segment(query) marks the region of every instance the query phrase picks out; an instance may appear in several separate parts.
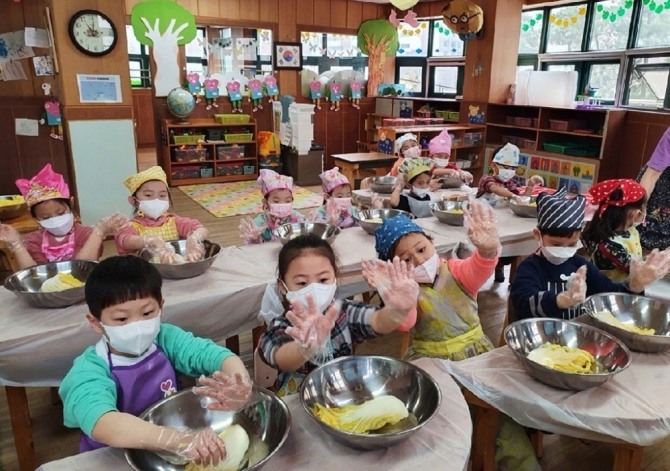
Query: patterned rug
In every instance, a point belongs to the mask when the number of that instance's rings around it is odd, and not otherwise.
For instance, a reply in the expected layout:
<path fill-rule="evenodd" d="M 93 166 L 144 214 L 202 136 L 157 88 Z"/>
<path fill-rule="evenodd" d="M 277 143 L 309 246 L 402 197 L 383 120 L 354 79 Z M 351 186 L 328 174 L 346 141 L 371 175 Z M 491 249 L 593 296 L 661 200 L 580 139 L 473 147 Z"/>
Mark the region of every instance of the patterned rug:
<path fill-rule="evenodd" d="M 257 214 L 262 212 L 261 193 L 255 181 L 249 181 L 179 186 L 178 188 L 189 197 L 209 212 L 216 217 L 225 217 L 246 214 Z M 301 209 L 319 206 L 323 201 L 323 196 L 298 186 L 294 185 L 293 194 L 294 198 L 293 209 Z"/>

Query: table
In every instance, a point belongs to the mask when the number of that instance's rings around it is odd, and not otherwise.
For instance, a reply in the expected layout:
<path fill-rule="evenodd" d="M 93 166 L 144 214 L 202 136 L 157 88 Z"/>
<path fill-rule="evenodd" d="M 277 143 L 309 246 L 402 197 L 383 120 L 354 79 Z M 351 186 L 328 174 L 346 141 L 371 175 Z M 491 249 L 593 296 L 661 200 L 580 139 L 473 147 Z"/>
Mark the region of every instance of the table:
<path fill-rule="evenodd" d="M 524 426 L 584 439 L 616 444 L 615 470 L 640 470 L 643 447 L 656 443 L 670 436 L 670 396 L 666 393 L 670 388 L 670 371 L 667 366 L 670 361 L 670 351 L 653 354 L 632 352 L 631 366 L 601 386 L 583 391 L 567 391 L 553 388 L 533 379 L 526 371 L 508 347 L 502 347 L 490 352 L 459 362 L 444 361 L 445 366 L 458 382 L 487 404 L 511 417 Z M 473 457 L 480 452 L 476 439 L 473 448 Z"/>
<path fill-rule="evenodd" d="M 466 469 L 471 445 L 472 425 L 468 408 L 458 386 L 449 375 L 438 360 L 422 359 L 414 362 L 433 376 L 440 385 L 442 401 L 438 415 L 420 430 L 397 446 L 385 450 L 365 451 L 355 450 L 336 442 L 308 417 L 299 402 L 297 395 L 284 398 L 291 412 L 292 418 L 291 430 L 286 442 L 267 463 L 266 468 L 281 470 L 306 470 L 376 469 L 393 470 L 424 469 L 429 470 L 442 469 L 457 470 Z M 40 467 L 38 471 L 65 471 L 101 469 L 130 470 L 122 450 L 106 448 L 48 463 Z"/>
<path fill-rule="evenodd" d="M 388 174 L 398 157 L 390 154 L 376 152 L 370 152 L 366 153 L 331 154 L 335 165 L 339 167 L 342 174 L 346 176 L 354 188 L 357 180 L 361 180 L 370 176 L 382 176 Z"/>
<path fill-rule="evenodd" d="M 666 301 L 670 301 L 670 275 L 655 282 L 648 286 L 645 290 L 645 296 L 652 298 L 660 299 Z"/>

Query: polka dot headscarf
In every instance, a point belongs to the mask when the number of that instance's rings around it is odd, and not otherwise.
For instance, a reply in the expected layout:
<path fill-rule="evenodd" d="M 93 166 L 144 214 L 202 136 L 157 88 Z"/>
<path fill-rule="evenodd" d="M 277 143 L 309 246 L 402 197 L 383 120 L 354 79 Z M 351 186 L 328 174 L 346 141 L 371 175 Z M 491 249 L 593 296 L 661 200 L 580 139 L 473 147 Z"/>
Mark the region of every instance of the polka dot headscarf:
<path fill-rule="evenodd" d="M 601 217 L 608 206 L 613 206 L 622 207 L 630 203 L 638 202 L 645 197 L 646 191 L 643 186 L 631 179 L 613 179 L 601 182 L 591 187 L 588 192 L 593 196 L 592 204 L 599 205 L 599 216 Z M 618 200 L 612 200 L 611 196 L 615 189 L 621 189 L 623 194 L 622 198 Z"/>

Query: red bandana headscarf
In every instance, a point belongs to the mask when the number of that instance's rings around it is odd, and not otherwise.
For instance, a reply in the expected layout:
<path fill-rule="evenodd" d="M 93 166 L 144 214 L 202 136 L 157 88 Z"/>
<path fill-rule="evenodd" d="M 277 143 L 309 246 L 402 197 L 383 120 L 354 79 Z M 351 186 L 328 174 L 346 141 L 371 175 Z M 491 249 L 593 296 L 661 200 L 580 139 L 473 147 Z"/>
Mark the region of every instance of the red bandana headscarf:
<path fill-rule="evenodd" d="M 599 215 L 601 218 L 608 205 L 620 207 L 639 201 L 645 197 L 646 192 L 643 186 L 631 179 L 614 179 L 601 182 L 591 187 L 588 192 L 593 196 L 592 204 L 599 204 Z M 624 194 L 620 200 L 611 200 L 611 195 L 613 191 L 620 188 Z"/>

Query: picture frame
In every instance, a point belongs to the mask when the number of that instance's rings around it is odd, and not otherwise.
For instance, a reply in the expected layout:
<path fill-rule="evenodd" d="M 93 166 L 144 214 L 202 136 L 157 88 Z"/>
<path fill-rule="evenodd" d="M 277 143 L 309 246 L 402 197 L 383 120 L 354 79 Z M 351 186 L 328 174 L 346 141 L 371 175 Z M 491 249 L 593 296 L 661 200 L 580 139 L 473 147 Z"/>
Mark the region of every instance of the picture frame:
<path fill-rule="evenodd" d="M 297 43 L 289 42 L 274 42 L 273 47 L 273 68 L 276 70 L 302 70 L 303 66 L 302 55 L 302 43 L 298 42 Z"/>

